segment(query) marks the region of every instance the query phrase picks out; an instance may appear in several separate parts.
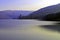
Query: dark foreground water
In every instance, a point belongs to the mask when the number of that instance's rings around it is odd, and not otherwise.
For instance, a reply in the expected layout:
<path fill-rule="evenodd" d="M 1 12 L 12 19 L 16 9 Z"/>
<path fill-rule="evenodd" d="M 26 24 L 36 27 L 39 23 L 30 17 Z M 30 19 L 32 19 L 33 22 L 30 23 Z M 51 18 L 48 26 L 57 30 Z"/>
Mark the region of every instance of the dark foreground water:
<path fill-rule="evenodd" d="M 60 26 L 55 24 L 57 23 L 55 22 L 50 21 L 52 22 L 49 21 L 45 21 L 31 20 L 18 20 L 6 19 L 8 20 L 4 19 L 6 20 L 0 20 L 0 40 L 60 40 L 60 28 L 57 28 L 59 26 L 60 27 Z"/>

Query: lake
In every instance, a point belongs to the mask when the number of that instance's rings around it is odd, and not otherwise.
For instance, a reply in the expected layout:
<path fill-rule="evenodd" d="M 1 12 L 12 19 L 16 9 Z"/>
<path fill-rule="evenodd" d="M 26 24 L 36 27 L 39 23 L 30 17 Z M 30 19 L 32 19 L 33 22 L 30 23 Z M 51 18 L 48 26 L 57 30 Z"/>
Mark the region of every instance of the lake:
<path fill-rule="evenodd" d="M 24 20 L 10 19 L 0 19 L 0 40 L 60 40 L 60 33 L 58 31 L 46 28 L 42 27 L 48 25 L 50 26 L 53 25 L 56 25 L 57 22 L 49 21 L 45 21 L 31 20 Z M 58 25 L 57 24 L 57 26 L 58 26 Z"/>

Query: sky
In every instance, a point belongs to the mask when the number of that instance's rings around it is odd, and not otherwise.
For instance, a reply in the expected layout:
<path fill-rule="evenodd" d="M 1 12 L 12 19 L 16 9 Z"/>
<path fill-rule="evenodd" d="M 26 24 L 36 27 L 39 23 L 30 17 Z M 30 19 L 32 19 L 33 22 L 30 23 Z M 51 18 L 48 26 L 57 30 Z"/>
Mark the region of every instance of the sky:
<path fill-rule="evenodd" d="M 37 10 L 47 6 L 58 4 L 60 3 L 60 0 L 0 0 L 0 10 Z"/>

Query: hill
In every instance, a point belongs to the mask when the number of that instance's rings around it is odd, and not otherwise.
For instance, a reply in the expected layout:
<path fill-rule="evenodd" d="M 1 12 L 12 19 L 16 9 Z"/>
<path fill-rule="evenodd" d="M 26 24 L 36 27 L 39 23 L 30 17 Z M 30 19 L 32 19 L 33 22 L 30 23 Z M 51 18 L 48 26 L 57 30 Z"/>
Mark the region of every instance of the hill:
<path fill-rule="evenodd" d="M 43 19 L 46 15 L 54 13 L 60 12 L 60 4 L 56 4 L 58 5 L 54 5 L 43 8 L 31 13 L 31 14 L 25 17 L 23 17 L 21 18 L 28 19 Z"/>
<path fill-rule="evenodd" d="M 32 11 L 28 11 L 20 10 L 6 10 L 4 11 L 0 11 L 0 19 L 15 19 L 19 17 L 20 15 L 25 16 L 29 15 Z"/>

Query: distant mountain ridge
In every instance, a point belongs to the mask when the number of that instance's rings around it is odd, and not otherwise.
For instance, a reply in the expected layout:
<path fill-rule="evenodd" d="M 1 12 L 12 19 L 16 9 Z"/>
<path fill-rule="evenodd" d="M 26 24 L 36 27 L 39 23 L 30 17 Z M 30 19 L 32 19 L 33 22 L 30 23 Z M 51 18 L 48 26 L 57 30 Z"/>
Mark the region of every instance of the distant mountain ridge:
<path fill-rule="evenodd" d="M 33 12 L 34 11 L 30 11 L 20 10 L 3 10 L 5 11 L 0 11 L 0 19 L 15 19 L 19 17 L 20 15 L 25 16 L 26 16 Z"/>

